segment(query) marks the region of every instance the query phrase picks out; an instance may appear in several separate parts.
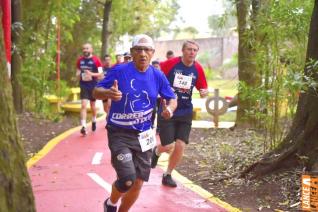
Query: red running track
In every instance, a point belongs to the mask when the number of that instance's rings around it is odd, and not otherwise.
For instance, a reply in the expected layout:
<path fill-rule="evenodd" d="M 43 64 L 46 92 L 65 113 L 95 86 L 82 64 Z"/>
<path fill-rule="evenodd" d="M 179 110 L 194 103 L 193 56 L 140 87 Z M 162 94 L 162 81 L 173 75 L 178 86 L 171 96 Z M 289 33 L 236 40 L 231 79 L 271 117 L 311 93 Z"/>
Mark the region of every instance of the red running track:
<path fill-rule="evenodd" d="M 28 170 L 31 178 L 33 190 L 35 197 L 37 212 L 103 212 L 103 201 L 109 196 L 110 186 L 115 178 L 115 173 L 110 162 L 110 153 L 107 145 L 106 134 L 104 127 L 104 122 L 100 121 L 97 128 L 96 132 L 88 132 L 88 136 L 82 137 L 79 132 L 79 128 L 68 136 L 58 142 L 54 148 L 46 147 L 41 151 L 45 153 L 41 159 L 31 159 L 31 165 Z M 161 185 L 161 179 L 163 172 L 160 168 L 152 169 L 149 182 L 144 183 L 141 193 L 137 201 L 130 211 L 135 212 L 161 212 L 180 211 L 185 212 L 196 211 L 203 212 L 207 211 L 218 212 L 229 211 L 203 197 L 184 186 L 178 181 L 178 188 L 169 188 Z"/>

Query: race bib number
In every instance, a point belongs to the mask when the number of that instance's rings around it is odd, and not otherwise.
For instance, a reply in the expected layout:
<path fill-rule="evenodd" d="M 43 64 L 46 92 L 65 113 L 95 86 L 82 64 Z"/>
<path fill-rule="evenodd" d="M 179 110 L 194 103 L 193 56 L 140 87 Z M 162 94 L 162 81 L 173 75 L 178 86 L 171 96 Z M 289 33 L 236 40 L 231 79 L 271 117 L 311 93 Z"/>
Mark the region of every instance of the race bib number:
<path fill-rule="evenodd" d="M 90 75 L 85 74 L 87 73 L 83 73 L 81 74 L 82 80 L 83 81 L 91 81 L 92 80 L 92 76 Z"/>
<path fill-rule="evenodd" d="M 139 141 L 141 148 L 142 152 L 144 152 L 155 147 L 156 143 L 156 140 L 154 131 L 151 129 L 148 130 L 143 132 L 139 134 Z"/>
<path fill-rule="evenodd" d="M 173 84 L 173 87 L 175 87 L 183 89 L 190 89 L 191 87 L 192 81 L 192 77 L 190 76 L 186 76 L 179 73 L 176 73 L 175 76 Z"/>

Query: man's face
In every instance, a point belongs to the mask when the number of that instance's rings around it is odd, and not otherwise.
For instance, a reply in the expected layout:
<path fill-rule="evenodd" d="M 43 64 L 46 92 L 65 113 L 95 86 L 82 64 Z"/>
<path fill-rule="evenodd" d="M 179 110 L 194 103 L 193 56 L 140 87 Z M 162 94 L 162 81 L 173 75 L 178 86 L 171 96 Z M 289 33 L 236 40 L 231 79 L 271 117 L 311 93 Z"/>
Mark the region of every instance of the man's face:
<path fill-rule="evenodd" d="M 124 58 L 124 63 L 127 63 L 131 61 L 131 57 L 129 56 L 130 57 L 126 56 Z"/>
<path fill-rule="evenodd" d="M 107 68 L 111 67 L 111 58 L 109 57 L 105 57 L 104 60 L 104 67 L 108 67 Z"/>
<path fill-rule="evenodd" d="M 132 48 L 131 49 L 131 54 L 133 58 L 133 62 L 134 61 L 137 68 L 142 71 L 146 70 L 149 65 L 155 51 L 155 50 L 150 47 L 144 46 L 136 46 Z"/>
<path fill-rule="evenodd" d="M 153 65 L 154 67 L 160 70 L 160 65 L 156 63 L 156 64 Z"/>
<path fill-rule="evenodd" d="M 82 50 L 84 57 L 90 57 L 93 51 L 92 46 L 89 44 L 85 44 L 84 46 L 83 44 Z"/>
<path fill-rule="evenodd" d="M 116 55 L 116 63 L 122 63 L 123 61 L 123 55 Z"/>
<path fill-rule="evenodd" d="M 199 51 L 198 46 L 195 46 L 197 45 L 191 43 L 187 43 L 184 47 L 182 51 L 183 55 L 183 59 L 188 62 L 193 62 L 195 59 L 197 55 L 198 49 Z"/>

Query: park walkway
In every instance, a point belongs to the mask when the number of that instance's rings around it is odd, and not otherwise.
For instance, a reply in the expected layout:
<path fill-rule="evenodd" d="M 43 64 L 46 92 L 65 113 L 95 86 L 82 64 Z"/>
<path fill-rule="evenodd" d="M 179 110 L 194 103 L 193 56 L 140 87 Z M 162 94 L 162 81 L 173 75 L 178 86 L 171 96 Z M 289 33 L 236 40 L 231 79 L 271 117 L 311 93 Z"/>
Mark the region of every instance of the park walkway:
<path fill-rule="evenodd" d="M 37 212 L 99 212 L 103 211 L 103 200 L 110 195 L 111 184 L 115 178 L 115 173 L 110 163 L 110 153 L 107 146 L 106 131 L 104 128 L 104 121 L 99 121 L 96 132 L 88 132 L 88 136 L 82 137 L 79 132 L 79 127 L 67 131 L 49 142 L 41 151 L 28 161 L 27 165 L 35 197 Z M 169 188 L 161 185 L 162 169 L 165 165 L 166 157 L 161 157 L 158 168 L 152 170 L 149 182 L 145 183 L 139 198 L 131 210 L 133 212 L 161 212 L 180 211 L 184 212 L 197 211 L 203 212 L 208 211 L 214 212 L 233 211 L 239 211 L 239 210 L 216 198 L 211 194 L 190 181 L 176 172 L 173 173 L 174 178 L 178 181 L 178 188 Z"/>

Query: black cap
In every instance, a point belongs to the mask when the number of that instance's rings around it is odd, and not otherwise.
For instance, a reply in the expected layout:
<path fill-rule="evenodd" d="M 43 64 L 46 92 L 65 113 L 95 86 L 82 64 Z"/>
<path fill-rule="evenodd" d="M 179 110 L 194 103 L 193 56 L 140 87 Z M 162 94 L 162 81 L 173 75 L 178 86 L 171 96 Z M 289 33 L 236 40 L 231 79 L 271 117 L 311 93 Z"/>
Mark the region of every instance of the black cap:
<path fill-rule="evenodd" d="M 123 56 L 125 57 L 129 57 L 130 58 L 131 57 L 130 53 L 126 52 L 125 52 Z"/>

